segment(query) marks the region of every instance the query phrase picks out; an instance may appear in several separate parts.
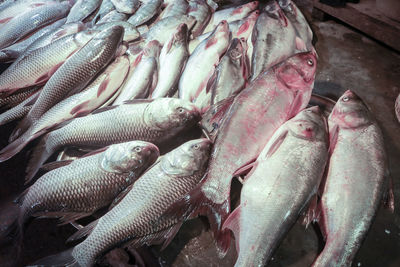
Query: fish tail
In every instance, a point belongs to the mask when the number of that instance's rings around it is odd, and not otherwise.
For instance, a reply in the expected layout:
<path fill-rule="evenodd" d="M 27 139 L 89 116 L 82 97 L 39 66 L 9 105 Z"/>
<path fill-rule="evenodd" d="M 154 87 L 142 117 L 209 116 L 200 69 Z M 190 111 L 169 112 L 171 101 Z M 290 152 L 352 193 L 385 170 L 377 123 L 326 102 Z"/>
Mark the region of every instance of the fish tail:
<path fill-rule="evenodd" d="M 26 171 L 25 184 L 29 183 L 35 175 L 46 160 L 53 154 L 54 150 L 53 148 L 48 149 L 46 145 L 48 141 L 49 137 L 49 134 L 44 135 L 41 139 L 37 145 L 33 150 L 31 154 L 31 157 L 28 164 Z"/>
<path fill-rule="evenodd" d="M 48 256 L 39 260 L 28 266 L 72 266 L 76 267 L 80 266 L 75 259 L 72 254 L 73 248 L 70 248 L 70 249 L 54 255 Z"/>
<path fill-rule="evenodd" d="M 24 134 L 29 128 L 31 124 L 31 120 L 28 117 L 29 114 L 26 116 L 20 121 L 11 134 L 9 138 L 9 142 L 13 142 Z"/>
<path fill-rule="evenodd" d="M 28 144 L 31 139 L 24 136 L 22 136 L 11 143 L 4 148 L 0 151 L 0 162 L 3 162 L 11 158 L 17 154 L 19 152 Z"/>

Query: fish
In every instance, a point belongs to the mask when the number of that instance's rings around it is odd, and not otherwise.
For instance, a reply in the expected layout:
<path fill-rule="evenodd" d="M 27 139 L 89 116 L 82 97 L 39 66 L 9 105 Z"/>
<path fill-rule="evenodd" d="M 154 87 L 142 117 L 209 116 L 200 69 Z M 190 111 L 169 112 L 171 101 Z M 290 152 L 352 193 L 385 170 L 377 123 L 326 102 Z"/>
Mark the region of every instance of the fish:
<path fill-rule="evenodd" d="M 206 39 L 200 43 L 188 60 L 185 68 L 179 82 L 179 97 L 183 99 L 191 101 L 197 105 L 203 112 L 208 107 L 211 100 L 211 91 L 206 90 L 208 81 L 212 74 L 214 73 L 215 67 L 218 63 L 222 55 L 224 54 L 228 47 L 230 42 L 230 34 L 227 21 L 222 21 L 216 28 L 212 34 Z"/>
<path fill-rule="evenodd" d="M 69 2 L 66 2 L 50 4 L 46 4 L 33 9 L 14 18 L 1 28 L 0 43 L 0 48 L 2 49 L 8 46 L 13 44 L 27 35 L 36 29 L 54 22 L 66 16 L 69 11 L 71 7 Z"/>
<path fill-rule="evenodd" d="M 235 38 L 231 42 L 227 51 L 220 61 L 213 74 L 208 82 L 207 86 L 211 92 L 211 106 L 225 99 L 236 95 L 246 87 L 249 74 L 249 68 L 246 57 L 246 41 Z"/>
<path fill-rule="evenodd" d="M 46 82 L 66 60 L 69 57 L 93 38 L 94 34 L 93 32 L 81 32 L 76 34 L 63 37 L 58 40 L 38 49 L 35 50 L 30 53 L 26 52 L 21 60 L 17 60 L 0 75 L 0 94 L 3 98 L 15 92 L 19 89 L 42 84 Z"/>
<path fill-rule="evenodd" d="M 24 53 L 24 52 L 31 44 L 44 35 L 57 29 L 64 24 L 65 24 L 66 19 L 64 18 L 53 23 L 38 30 L 33 34 L 29 37 L 24 40 L 21 41 L 0 50 L 0 62 L 8 62 L 12 61 L 17 58 Z"/>
<path fill-rule="evenodd" d="M 0 125 L 3 125 L 15 120 L 23 118 L 30 110 L 37 99 L 40 93 L 41 89 L 38 89 L 36 87 L 34 92 L 29 91 L 30 95 L 24 100 L 20 103 L 7 111 L 0 114 Z"/>
<path fill-rule="evenodd" d="M 82 21 L 95 11 L 100 5 L 102 1 L 103 0 L 92 0 L 88 1 L 82 0 L 77 0 L 72 7 L 67 17 L 67 22 L 65 23 L 70 23 Z"/>
<path fill-rule="evenodd" d="M 168 17 L 175 16 L 179 17 L 180 16 L 187 15 L 187 10 L 189 7 L 188 1 L 184 0 L 173 0 L 171 1 L 164 1 L 164 4 L 166 4 L 166 6 L 159 16 L 160 19 L 164 19 Z"/>
<path fill-rule="evenodd" d="M 3 99 L 0 99 L 0 109 L 2 110 L 6 110 L 12 108 L 16 106 L 28 98 L 37 91 L 40 87 L 33 86 L 35 87 L 30 87 L 24 90 L 22 90 Z"/>
<path fill-rule="evenodd" d="M 111 11 L 105 15 L 95 23 L 98 24 L 102 24 L 108 22 L 112 22 L 125 21 L 128 19 L 128 15 L 123 13 L 121 13 L 115 10 L 113 10 Z"/>
<path fill-rule="evenodd" d="M 179 217 L 158 221 L 159 217 L 168 206 L 195 186 L 203 176 L 205 171 L 210 152 L 211 142 L 206 139 L 196 139 L 185 143 L 163 156 L 133 184 L 130 190 L 121 201 L 97 221 L 93 222 L 72 236 L 69 240 L 73 240 L 88 235 L 86 239 L 70 250 L 58 255 L 48 257 L 36 263 L 40 265 L 64 266 L 68 264 L 77 264 L 81 266 L 93 266 L 98 258 L 106 252 L 115 247 L 122 245 L 131 247 L 139 247 L 145 245 L 164 243 L 163 247 L 170 243 L 182 224 Z"/>
<path fill-rule="evenodd" d="M 193 37 L 196 37 L 202 34 L 210 19 L 212 14 L 212 10 L 208 5 L 206 1 L 207 0 L 192 0 L 190 1 L 189 2 L 189 7 L 187 11 L 188 15 L 192 16 L 196 19 L 196 23 L 193 28 L 191 32 Z"/>
<path fill-rule="evenodd" d="M 137 31 L 136 27 L 135 27 L 129 23 L 124 21 L 116 21 L 112 22 L 108 22 L 99 24 L 97 24 L 91 29 L 94 30 L 101 31 L 114 26 L 121 26 L 124 28 L 123 41 L 126 42 L 130 42 L 135 40 L 139 38 L 140 36 L 139 32 Z"/>
<path fill-rule="evenodd" d="M 214 13 L 213 14 L 207 26 L 205 27 L 204 32 L 209 32 L 213 30 L 221 21 L 226 20 L 228 23 L 231 22 L 244 19 L 246 17 L 252 12 L 257 9 L 259 5 L 259 1 L 254 1 L 241 5 L 219 10 Z"/>
<path fill-rule="evenodd" d="M 182 23 L 172 35 L 168 41 L 163 47 L 160 54 L 160 68 L 158 72 L 158 80 L 156 88 L 153 91 L 150 96 L 150 98 L 155 98 L 171 96 L 176 92 L 179 79 L 184 68 L 187 60 L 189 56 L 188 47 L 188 29 L 186 24 Z"/>
<path fill-rule="evenodd" d="M 251 163 L 255 160 L 274 132 L 285 122 L 307 106 L 310 98 L 314 82 L 316 69 L 316 57 L 312 52 L 296 54 L 283 62 L 266 71 L 236 96 L 230 106 L 226 108 L 222 107 L 218 110 L 225 110 L 223 122 L 219 127 L 212 151 L 207 174 L 204 180 L 190 193 L 185 196 L 172 208 L 165 214 L 184 214 L 186 218 L 191 218 L 198 214 L 207 215 L 217 243 L 218 250 L 221 255 L 225 255 L 230 243 L 230 234 L 221 233 L 221 227 L 228 216 L 230 209 L 230 188 L 231 180 L 237 170 Z"/>
<path fill-rule="evenodd" d="M 111 0 L 116 10 L 119 12 L 127 14 L 133 14 L 139 8 L 140 4 L 139 0 Z"/>
<path fill-rule="evenodd" d="M 400 93 L 396 100 L 395 105 L 395 113 L 398 120 L 400 123 Z"/>
<path fill-rule="evenodd" d="M 296 53 L 296 31 L 292 24 L 287 18 L 277 3 L 274 0 L 272 3 L 268 4 L 259 16 L 252 32 L 252 40 L 253 52 L 251 62 L 252 62 L 251 79 L 252 80 L 256 79 L 258 75 L 270 67 L 282 61 Z"/>
<path fill-rule="evenodd" d="M 24 224 L 29 217 L 50 218 L 59 218 L 61 224 L 66 224 L 90 215 L 99 209 L 108 205 L 124 190 L 137 180 L 143 172 L 155 162 L 159 155 L 159 149 L 151 143 L 140 141 L 131 141 L 106 147 L 76 160 L 56 162 L 50 171 L 41 176 L 36 182 L 25 190 L 18 198 L 17 215 L 10 227 L 14 227 L 16 233 L 22 234 Z"/>
<path fill-rule="evenodd" d="M 170 16 L 160 20 L 152 26 L 149 30 L 143 37 L 149 42 L 153 40 L 157 40 L 161 45 L 164 45 L 175 31 L 180 24 L 185 23 L 190 31 L 195 24 L 197 22 L 193 16 L 183 15 L 185 16 Z"/>
<path fill-rule="evenodd" d="M 191 103 L 180 99 L 170 98 L 160 98 L 152 100 L 132 100 L 122 105 L 106 107 L 97 110 L 90 115 L 74 119 L 70 121 L 64 126 L 54 130 L 44 136 L 39 142 L 32 153 L 32 156 L 27 169 L 27 180 L 33 177 L 43 163 L 54 153 L 58 150 L 68 146 L 96 148 L 106 146 L 111 144 L 133 140 L 140 140 L 150 142 L 158 145 L 163 143 L 175 136 L 180 132 L 190 128 L 196 124 L 200 119 L 200 115 L 198 109 Z"/>
<path fill-rule="evenodd" d="M 313 48 L 312 42 L 313 38 L 313 33 L 307 21 L 304 16 L 300 10 L 293 1 L 289 0 L 279 0 L 278 2 L 283 11 L 286 16 L 291 22 L 295 28 L 297 33 L 298 39 L 296 39 L 297 45 L 299 48 L 299 50 L 306 51 L 311 51 Z"/>
<path fill-rule="evenodd" d="M 330 158 L 325 181 L 322 190 L 322 195 L 316 211 L 320 216 L 316 218 L 325 241 L 325 246 L 311 266 L 350 266 L 368 231 L 380 205 L 389 182 L 387 174 L 387 160 L 382 132 L 374 117 L 360 97 L 353 92 L 348 90 L 340 97 L 328 119 L 330 143 Z M 393 208 L 393 197 L 390 202 Z"/>
<path fill-rule="evenodd" d="M 230 229 L 234 233 L 238 255 L 235 266 L 265 266 L 271 258 L 272 254 L 300 215 L 306 208 L 311 199 L 316 197 L 318 189 L 328 158 L 328 130 L 326 120 L 318 107 L 314 106 L 304 110 L 278 128 L 261 152 L 244 181 L 240 197 L 240 205 L 229 215 L 221 230 Z"/>
<path fill-rule="evenodd" d="M 12 142 L 0 151 L 0 162 L 8 159 L 20 151 L 24 147 L 25 143 L 22 138 L 15 142 L 16 138 L 20 137 L 28 128 L 36 123 L 45 112 L 66 97 L 82 90 L 91 80 L 101 70 L 115 57 L 117 50 L 121 43 L 124 29 L 120 26 L 114 26 L 100 32 L 82 48 L 68 59 L 55 73 L 46 84 L 43 88 L 41 93 L 29 112 L 16 128 L 11 136 Z"/>
<path fill-rule="evenodd" d="M 140 5 L 139 9 L 126 21 L 137 27 L 145 23 L 151 19 L 157 14 L 160 12 L 163 1 L 161 0 L 150 0 Z"/>
<path fill-rule="evenodd" d="M 120 93 L 113 103 L 113 105 L 119 105 L 126 101 L 136 99 L 142 99 L 147 97 L 150 91 L 154 88 L 157 83 L 158 69 L 158 59 L 161 48 L 160 44 L 157 41 L 153 40 L 146 45 L 141 54 L 137 59 L 134 64 L 136 64 L 132 73 L 127 77 L 126 81 L 122 87 Z"/>
<path fill-rule="evenodd" d="M 48 110 L 18 138 L 12 144 L 19 144 L 19 148 L 22 148 L 35 139 L 49 131 L 63 122 L 74 118 L 87 115 L 99 107 L 115 94 L 124 81 L 129 69 L 129 61 L 127 56 L 120 56 L 115 59 L 100 75 L 81 92 L 68 97 L 56 104 Z"/>
<path fill-rule="evenodd" d="M 100 19 L 113 10 L 115 10 L 114 6 L 111 1 L 112 0 L 102 0 L 101 4 L 96 14 L 93 19 L 92 18 L 93 23 L 97 23 Z"/>

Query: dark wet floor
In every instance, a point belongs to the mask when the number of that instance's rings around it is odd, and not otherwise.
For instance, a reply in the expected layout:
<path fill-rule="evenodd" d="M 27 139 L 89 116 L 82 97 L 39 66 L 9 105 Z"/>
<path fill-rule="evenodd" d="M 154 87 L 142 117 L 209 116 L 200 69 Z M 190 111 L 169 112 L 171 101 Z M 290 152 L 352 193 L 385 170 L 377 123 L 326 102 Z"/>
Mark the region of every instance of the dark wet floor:
<path fill-rule="evenodd" d="M 394 114 L 394 100 L 400 92 L 400 55 L 386 47 L 339 23 L 331 20 L 324 22 L 312 21 L 312 27 L 317 37 L 316 49 L 319 55 L 318 68 L 315 89 L 318 93 L 336 98 L 348 89 L 353 90 L 364 99 L 375 115 L 383 130 L 387 148 L 390 171 L 394 180 L 395 200 L 397 209 L 393 215 L 383 208 L 380 209 L 365 241 L 353 262 L 353 266 L 400 266 L 400 125 Z M 156 247 L 137 250 L 143 261 L 149 265 L 198 266 L 234 266 L 236 254 L 233 244 L 225 259 L 218 259 L 206 220 L 197 219 L 185 223 L 175 239 L 167 249 L 160 253 Z M 34 220 L 28 227 L 25 233 L 23 247 L 20 257 L 20 265 L 25 265 L 45 256 L 56 253 L 68 248 L 63 242 L 75 231 L 71 225 L 56 227 L 57 220 Z M 275 253 L 269 266 L 309 266 L 323 245 L 320 236 L 312 226 L 306 229 L 298 222 L 291 230 Z M 6 201 L 23 190 L 24 171 L 28 157 L 24 151 L 5 163 L 0 164 L 0 210 L 4 214 Z M 135 266 L 135 260 L 133 256 L 136 252 L 115 251 L 104 259 L 100 264 L 104 266 L 111 262 L 115 266 Z M 14 258 L 9 247 L 0 247 L 0 266 L 9 266 Z M 0 146 L 3 147 L 7 142 L 7 137 L 14 125 L 1 128 Z M 6 221 L 4 215 L 0 219 L 0 225 Z M 240 187 L 235 181 L 234 188 Z"/>

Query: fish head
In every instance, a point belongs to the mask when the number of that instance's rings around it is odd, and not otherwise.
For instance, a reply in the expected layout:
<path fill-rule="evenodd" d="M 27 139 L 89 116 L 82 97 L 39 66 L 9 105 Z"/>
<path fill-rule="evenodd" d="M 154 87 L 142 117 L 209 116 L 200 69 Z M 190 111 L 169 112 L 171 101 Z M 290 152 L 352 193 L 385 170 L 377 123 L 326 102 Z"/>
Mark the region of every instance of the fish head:
<path fill-rule="evenodd" d="M 106 171 L 110 172 L 121 173 L 125 173 L 136 170 L 141 169 L 145 169 L 155 162 L 159 155 L 159 151 L 157 147 L 151 143 L 142 141 L 132 141 L 123 143 L 111 145 L 105 152 L 101 160 L 101 168 Z"/>
<path fill-rule="evenodd" d="M 195 25 L 197 21 L 195 17 L 190 15 L 186 15 L 182 17 L 181 21 L 187 25 L 188 30 L 191 30 Z"/>
<path fill-rule="evenodd" d="M 339 99 L 336 103 L 329 117 L 329 125 L 336 125 L 342 128 L 356 128 L 371 124 L 371 114 L 368 108 L 359 96 L 357 96 L 353 91 L 347 90 Z"/>
<path fill-rule="evenodd" d="M 144 47 L 143 52 L 143 56 L 148 58 L 153 57 L 158 57 L 158 56 L 160 53 L 161 48 L 161 44 L 156 40 L 152 40 Z"/>
<path fill-rule="evenodd" d="M 328 133 L 327 122 L 323 114 L 318 106 L 314 106 L 309 108 L 305 109 L 297 114 L 294 118 L 288 121 L 288 126 L 290 133 L 297 137 L 304 139 L 322 141 L 327 141 Z"/>
<path fill-rule="evenodd" d="M 114 42 L 121 43 L 124 33 L 124 29 L 122 26 L 118 25 L 113 25 L 102 30 L 96 34 L 93 38 L 93 40 L 99 40 L 100 42 L 104 42 L 104 40 L 111 40 Z"/>
<path fill-rule="evenodd" d="M 240 65 L 240 62 L 243 60 L 244 56 L 244 49 L 243 44 L 241 40 L 237 38 L 234 38 L 231 42 L 230 46 L 228 49 L 227 53 L 231 61 L 231 62 L 238 63 L 234 65 Z"/>
<path fill-rule="evenodd" d="M 278 80 L 286 87 L 292 90 L 304 91 L 308 91 L 312 89 L 314 82 L 316 70 L 316 62 L 317 62 L 315 53 L 311 52 L 305 52 L 303 53 L 299 53 L 291 57 L 282 63 L 274 67 Z"/>
<path fill-rule="evenodd" d="M 188 27 L 185 23 L 181 23 L 177 28 L 173 35 L 173 45 L 178 46 L 176 45 L 184 44 L 187 42 L 188 38 Z"/>
<path fill-rule="evenodd" d="M 147 123 L 154 125 L 161 130 L 166 130 L 176 128 L 180 129 L 191 126 L 200 121 L 201 117 L 199 109 L 195 105 L 189 101 L 181 99 L 175 98 L 158 98 L 153 101 L 148 107 L 144 114 L 144 118 Z"/>
<path fill-rule="evenodd" d="M 212 143 L 211 141 L 205 138 L 188 141 L 177 148 L 166 154 L 161 163 L 161 165 L 164 171 L 169 174 L 178 174 L 182 176 L 187 176 L 191 175 L 195 172 L 205 170 L 210 155 Z"/>
<path fill-rule="evenodd" d="M 223 20 L 217 25 L 210 37 L 216 40 L 225 39 L 229 39 L 230 37 L 231 32 L 230 31 L 228 22 L 225 20 Z"/>

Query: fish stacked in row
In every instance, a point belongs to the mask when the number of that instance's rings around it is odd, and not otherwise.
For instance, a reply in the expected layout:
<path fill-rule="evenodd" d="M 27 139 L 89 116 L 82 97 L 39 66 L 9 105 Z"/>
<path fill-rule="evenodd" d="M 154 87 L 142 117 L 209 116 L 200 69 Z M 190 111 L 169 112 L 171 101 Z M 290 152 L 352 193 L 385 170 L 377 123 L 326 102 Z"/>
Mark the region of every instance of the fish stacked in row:
<path fill-rule="evenodd" d="M 307 205 L 311 203 L 307 221 L 320 220 L 327 243 L 324 250 L 315 262 L 315 266 L 328 266 L 334 261 L 346 266 L 350 263 L 375 214 L 385 186 L 384 176 L 385 164 L 382 136 L 368 109 L 354 93 L 346 92 L 334 107 L 328 122 L 317 107 L 308 108 L 314 83 L 317 59 L 312 43 L 312 33 L 302 13 L 292 1 L 271 1 L 265 5 L 253 2 L 226 8 L 210 0 L 83 1 L 9 0 L 0 5 L 0 61 L 13 62 L 0 76 L 1 109 L 8 110 L 0 115 L 0 124 L 21 119 L 10 137 L 10 144 L 0 151 L 0 161 L 9 160 L 29 143 L 39 138 L 28 165 L 26 182 L 30 183 L 40 169 L 48 171 L 20 195 L 14 224 L 7 228 L 22 237 L 24 224 L 29 217 L 59 217 L 62 223 L 72 223 L 108 206 L 109 211 L 76 233 L 69 240 L 86 239 L 70 250 L 43 260 L 39 264 L 92 266 L 105 252 L 122 244 L 135 247 L 162 243 L 164 248 L 170 243 L 184 221 L 199 215 L 207 215 L 220 254 L 224 256 L 230 245 L 230 228 L 235 236 L 238 255 L 237 266 L 258 266 L 267 263 L 274 250 Z M 179 139 L 199 122 L 207 139 L 197 139 L 183 143 L 161 156 L 158 147 Z M 244 177 L 240 206 L 231 213 L 230 200 L 230 186 L 232 177 Z M 56 152 L 71 147 L 90 152 L 82 157 L 43 164 Z M 342 167 L 342 155 L 346 150 L 361 156 L 358 163 Z M 358 196 L 351 194 L 363 176 L 369 179 Z M 348 206 L 336 205 L 337 197 L 346 199 Z M 320 183 L 329 158 L 329 166 L 325 180 Z M 368 200 L 355 205 L 352 197 Z M 348 188 L 343 195 L 339 195 L 340 187 Z M 361 168 L 363 172 L 347 179 Z"/>

